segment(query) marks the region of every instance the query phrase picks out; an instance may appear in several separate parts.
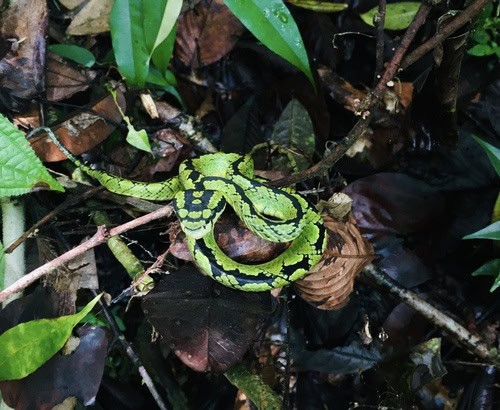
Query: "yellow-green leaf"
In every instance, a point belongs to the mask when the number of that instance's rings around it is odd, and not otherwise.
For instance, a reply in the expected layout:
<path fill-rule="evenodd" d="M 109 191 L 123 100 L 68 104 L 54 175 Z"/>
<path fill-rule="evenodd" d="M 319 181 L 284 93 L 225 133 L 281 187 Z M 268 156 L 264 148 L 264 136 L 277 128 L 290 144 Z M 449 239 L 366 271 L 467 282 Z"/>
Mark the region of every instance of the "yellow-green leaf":
<path fill-rule="evenodd" d="M 341 3 L 334 3 L 330 1 L 310 0 L 288 0 L 288 3 L 292 4 L 295 6 L 306 9 L 311 10 L 318 12 L 328 13 L 339 12 L 347 8 L 349 4 Z"/>
<path fill-rule="evenodd" d="M 19 324 L 9 329 L 0 335 L 0 381 L 19 379 L 27 376 L 39 368 L 62 348 L 70 336 L 73 329 L 78 323 L 82 319 L 89 313 L 98 301 L 101 296 L 100 294 L 90 302 L 78 313 L 53 319 L 45 319 L 35 320 Z"/>
<path fill-rule="evenodd" d="M 395 3 L 387 4 L 384 28 L 388 30 L 401 30 L 405 29 L 409 26 L 421 4 L 420 2 L 401 2 Z M 361 14 L 360 16 L 365 23 L 371 26 L 374 26 L 373 19 L 375 15 L 378 11 L 378 7 L 374 7 L 374 8 L 365 13 Z"/>

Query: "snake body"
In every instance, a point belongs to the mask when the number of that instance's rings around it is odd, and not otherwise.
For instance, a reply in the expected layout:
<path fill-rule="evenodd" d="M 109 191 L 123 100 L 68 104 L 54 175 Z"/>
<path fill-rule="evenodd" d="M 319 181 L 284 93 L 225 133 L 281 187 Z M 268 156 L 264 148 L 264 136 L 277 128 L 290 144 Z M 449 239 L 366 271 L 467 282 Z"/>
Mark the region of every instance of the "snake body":
<path fill-rule="evenodd" d="M 129 180 L 90 168 L 70 153 L 52 132 L 47 133 L 63 153 L 77 166 L 111 192 L 154 201 L 173 200 L 173 206 L 187 239 L 188 247 L 196 264 L 202 272 L 226 286 L 247 291 L 264 291 L 287 285 L 304 276 L 320 260 L 326 245 L 327 237 L 321 216 L 303 197 L 292 191 L 270 187 L 255 179 L 252 159 L 247 155 L 222 153 L 208 154 L 181 162 L 178 176 L 159 182 L 148 183 Z M 268 262 L 256 264 L 244 264 L 233 260 L 220 249 L 215 239 L 213 229 L 215 223 L 225 209 L 228 203 L 249 229 L 260 237 L 273 242 L 291 242 L 290 246 L 280 255 Z"/>

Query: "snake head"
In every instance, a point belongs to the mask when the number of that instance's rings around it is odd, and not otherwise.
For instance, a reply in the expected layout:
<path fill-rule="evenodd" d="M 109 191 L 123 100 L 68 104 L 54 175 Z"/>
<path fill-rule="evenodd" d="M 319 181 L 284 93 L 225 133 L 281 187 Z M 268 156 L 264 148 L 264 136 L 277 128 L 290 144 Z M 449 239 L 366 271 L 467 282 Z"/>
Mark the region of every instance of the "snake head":
<path fill-rule="evenodd" d="M 185 190 L 177 193 L 174 198 L 172 204 L 179 220 L 182 228 L 186 235 L 196 239 L 200 239 L 213 230 L 215 223 L 225 209 L 226 202 L 220 192 L 212 191 Z"/>

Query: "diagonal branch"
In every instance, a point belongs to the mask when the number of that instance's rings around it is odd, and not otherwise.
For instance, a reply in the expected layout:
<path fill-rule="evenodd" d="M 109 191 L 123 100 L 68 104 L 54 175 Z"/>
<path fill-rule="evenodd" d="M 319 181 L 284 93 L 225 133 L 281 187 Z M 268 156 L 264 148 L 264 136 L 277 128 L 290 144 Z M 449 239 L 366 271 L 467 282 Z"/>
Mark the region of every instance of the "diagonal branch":
<path fill-rule="evenodd" d="M 57 268 L 67 263 L 76 257 L 101 244 L 105 243 L 109 238 L 120 234 L 148 223 L 155 220 L 171 216 L 173 213 L 173 206 L 167 205 L 158 210 L 142 216 L 123 224 L 107 230 L 105 226 L 99 226 L 95 234 L 91 238 L 65 253 L 27 274 L 0 292 L 0 303 L 11 295 L 21 291 L 39 279 L 48 274 Z"/>

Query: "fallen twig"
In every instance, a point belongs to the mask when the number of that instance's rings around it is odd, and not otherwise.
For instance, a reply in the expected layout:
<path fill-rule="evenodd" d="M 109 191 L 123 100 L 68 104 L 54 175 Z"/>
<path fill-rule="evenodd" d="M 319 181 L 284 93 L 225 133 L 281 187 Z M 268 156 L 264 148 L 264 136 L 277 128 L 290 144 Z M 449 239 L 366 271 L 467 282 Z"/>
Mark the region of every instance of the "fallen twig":
<path fill-rule="evenodd" d="M 99 226 L 96 233 L 92 237 L 86 241 L 60 256 L 34 270 L 0 292 L 0 303 L 11 295 L 21 291 L 34 282 L 55 269 L 65 264 L 80 255 L 97 246 L 106 242 L 110 237 L 121 234 L 127 231 L 148 223 L 155 220 L 171 216 L 174 208 L 170 205 L 166 205 L 158 210 L 142 216 L 126 223 L 113 228 L 108 231 L 105 226 Z"/>
<path fill-rule="evenodd" d="M 460 324 L 421 298 L 413 292 L 403 288 L 395 281 L 390 278 L 386 273 L 371 264 L 362 271 L 372 278 L 376 280 L 378 284 L 382 286 L 391 293 L 399 297 L 405 303 L 410 306 L 423 316 L 430 320 L 433 324 L 450 334 L 464 347 L 479 358 L 493 362 L 498 365 L 500 361 L 495 351 L 490 349 L 481 338 L 473 334 Z"/>

